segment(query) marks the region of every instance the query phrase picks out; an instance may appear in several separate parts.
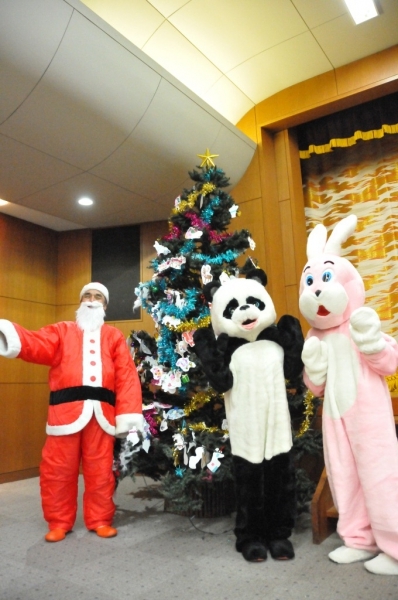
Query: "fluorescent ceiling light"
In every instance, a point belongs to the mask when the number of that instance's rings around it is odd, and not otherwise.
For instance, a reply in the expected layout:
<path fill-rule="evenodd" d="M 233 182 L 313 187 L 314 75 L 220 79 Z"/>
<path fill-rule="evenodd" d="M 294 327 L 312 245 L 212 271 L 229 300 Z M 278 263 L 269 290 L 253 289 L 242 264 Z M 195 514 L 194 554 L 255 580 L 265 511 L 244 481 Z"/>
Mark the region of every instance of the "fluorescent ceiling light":
<path fill-rule="evenodd" d="M 378 16 L 378 12 L 373 0 L 344 0 L 356 24 L 359 24 L 372 18 Z"/>
<path fill-rule="evenodd" d="M 82 198 L 78 200 L 79 205 L 88 206 L 93 204 L 93 200 L 87 197 L 82 197 Z"/>
<path fill-rule="evenodd" d="M 3 206 L 8 204 L 8 201 L 1 199 L 0 200 L 0 206 Z"/>

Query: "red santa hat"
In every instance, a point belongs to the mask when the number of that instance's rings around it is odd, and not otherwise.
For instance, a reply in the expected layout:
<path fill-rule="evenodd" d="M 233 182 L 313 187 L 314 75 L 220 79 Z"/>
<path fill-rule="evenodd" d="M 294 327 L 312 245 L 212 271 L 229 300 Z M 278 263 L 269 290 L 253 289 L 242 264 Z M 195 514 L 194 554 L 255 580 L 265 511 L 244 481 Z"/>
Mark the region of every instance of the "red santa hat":
<path fill-rule="evenodd" d="M 102 293 L 106 300 L 107 305 L 109 302 L 109 293 L 107 288 L 102 284 L 98 282 L 93 282 L 86 284 L 82 289 L 80 293 L 80 300 L 81 300 L 84 293 L 91 289 L 97 290 L 98 291 Z"/>

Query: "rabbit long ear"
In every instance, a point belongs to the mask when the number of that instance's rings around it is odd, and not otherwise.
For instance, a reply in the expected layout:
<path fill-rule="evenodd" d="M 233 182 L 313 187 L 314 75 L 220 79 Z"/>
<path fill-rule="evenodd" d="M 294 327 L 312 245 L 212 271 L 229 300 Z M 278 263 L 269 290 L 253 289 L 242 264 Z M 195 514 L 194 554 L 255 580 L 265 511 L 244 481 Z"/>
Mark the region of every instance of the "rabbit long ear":
<path fill-rule="evenodd" d="M 338 222 L 334 228 L 326 244 L 325 249 L 325 253 L 333 254 L 339 256 L 341 255 L 341 246 L 348 238 L 355 231 L 357 223 L 357 215 L 352 214 Z"/>
<path fill-rule="evenodd" d="M 325 226 L 321 224 L 317 224 L 311 232 L 308 237 L 307 244 L 307 258 L 311 259 L 322 254 L 324 250 L 327 238 L 327 231 Z"/>

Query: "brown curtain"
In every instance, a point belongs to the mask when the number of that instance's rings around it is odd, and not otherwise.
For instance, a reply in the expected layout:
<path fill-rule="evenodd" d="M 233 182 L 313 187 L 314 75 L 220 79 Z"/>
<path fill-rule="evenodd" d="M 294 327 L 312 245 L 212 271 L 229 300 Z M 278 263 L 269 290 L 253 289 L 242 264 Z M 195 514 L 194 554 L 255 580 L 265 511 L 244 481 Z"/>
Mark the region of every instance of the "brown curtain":
<path fill-rule="evenodd" d="M 298 143 L 301 159 L 307 159 L 314 154 L 322 154 L 332 152 L 334 148 L 346 148 L 354 145 L 361 140 L 366 141 L 383 138 L 386 134 L 398 134 L 398 93 L 394 93 L 378 99 L 339 112 L 305 124 L 297 128 Z"/>

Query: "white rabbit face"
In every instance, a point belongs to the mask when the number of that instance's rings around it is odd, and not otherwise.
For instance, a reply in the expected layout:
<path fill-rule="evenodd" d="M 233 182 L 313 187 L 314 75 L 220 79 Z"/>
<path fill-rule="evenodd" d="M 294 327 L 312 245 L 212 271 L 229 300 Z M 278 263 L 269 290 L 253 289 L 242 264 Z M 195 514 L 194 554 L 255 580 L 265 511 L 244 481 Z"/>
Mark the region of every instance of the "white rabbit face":
<path fill-rule="evenodd" d="M 320 329 L 327 329 L 335 327 L 348 320 L 352 311 L 364 305 L 365 295 L 363 282 L 359 274 L 352 264 L 347 259 L 331 254 L 325 254 L 308 261 L 301 276 L 299 306 L 301 312 L 311 326 Z"/>

